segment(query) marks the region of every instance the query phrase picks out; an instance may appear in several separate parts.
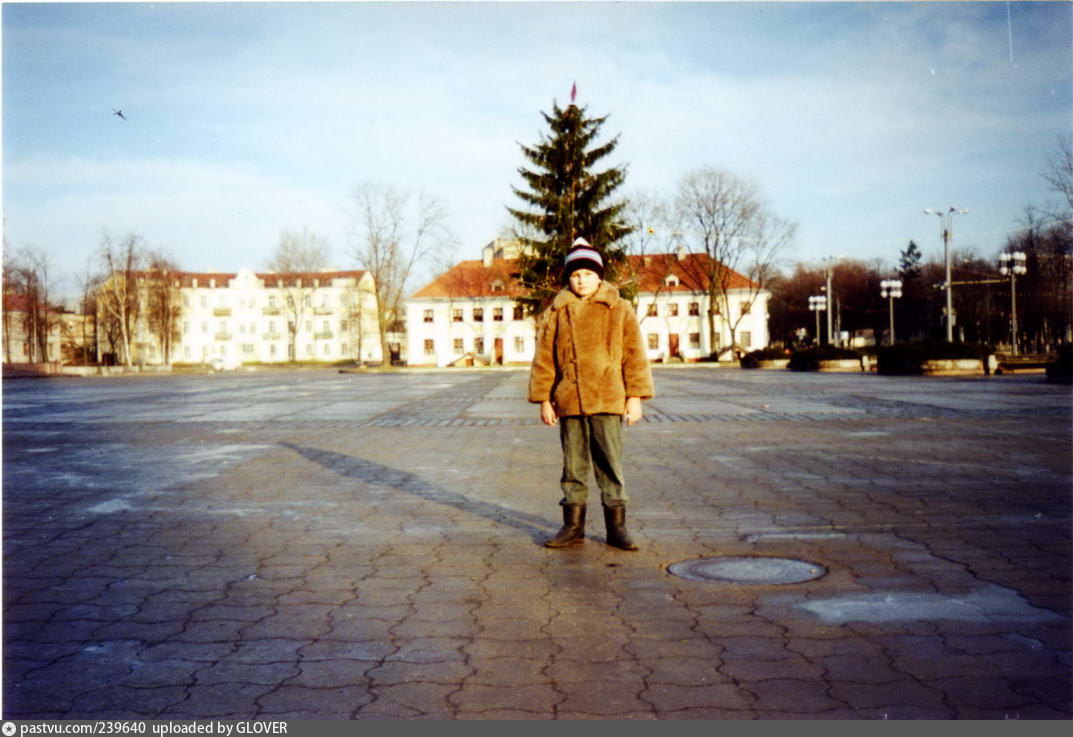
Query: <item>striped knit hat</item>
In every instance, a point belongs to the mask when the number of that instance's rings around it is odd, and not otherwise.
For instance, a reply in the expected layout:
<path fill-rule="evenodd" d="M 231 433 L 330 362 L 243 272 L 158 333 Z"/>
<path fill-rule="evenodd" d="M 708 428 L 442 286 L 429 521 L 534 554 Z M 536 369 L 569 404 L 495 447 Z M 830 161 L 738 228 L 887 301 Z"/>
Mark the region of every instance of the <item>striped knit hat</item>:
<path fill-rule="evenodd" d="M 585 239 L 579 237 L 574 242 L 564 261 L 562 280 L 565 282 L 573 271 L 583 268 L 596 272 L 602 280 L 605 271 L 602 257 Z"/>

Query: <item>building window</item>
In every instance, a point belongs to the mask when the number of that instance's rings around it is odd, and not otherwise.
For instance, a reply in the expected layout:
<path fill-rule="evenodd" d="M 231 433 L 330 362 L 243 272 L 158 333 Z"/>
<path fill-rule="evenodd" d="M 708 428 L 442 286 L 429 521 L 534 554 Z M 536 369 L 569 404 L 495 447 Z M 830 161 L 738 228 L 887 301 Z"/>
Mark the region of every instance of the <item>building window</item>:
<path fill-rule="evenodd" d="M 202 334 L 207 334 L 208 332 L 208 323 L 206 322 L 202 322 L 201 325 L 201 330 Z"/>
<path fill-rule="evenodd" d="M 679 312 L 679 305 L 676 303 L 671 303 L 668 305 L 669 309 L 669 315 L 673 317 L 678 316 Z"/>
<path fill-rule="evenodd" d="M 689 302 L 689 316 L 699 316 L 700 312 L 700 306 L 698 302 Z"/>
<path fill-rule="evenodd" d="M 515 305 L 513 309 L 513 319 L 519 321 L 524 319 L 524 310 L 522 306 Z"/>
<path fill-rule="evenodd" d="M 464 352 L 464 342 L 462 338 L 455 338 L 453 342 L 454 350 L 455 353 L 460 353 Z"/>
<path fill-rule="evenodd" d="M 424 355 L 434 355 L 435 351 L 433 339 L 424 339 Z"/>
<path fill-rule="evenodd" d="M 651 332 L 648 336 L 648 348 L 651 350 L 657 350 L 659 347 L 659 335 Z"/>
<path fill-rule="evenodd" d="M 523 353 L 525 349 L 524 340 L 522 337 L 519 336 L 514 338 L 514 351 L 517 355 Z"/>
<path fill-rule="evenodd" d="M 653 302 L 647 306 L 647 311 L 646 316 L 650 317 L 654 317 L 658 316 L 658 308 L 657 304 Z"/>
<path fill-rule="evenodd" d="M 345 334 L 348 330 L 348 321 L 346 320 L 341 320 L 340 323 L 340 332 Z"/>
<path fill-rule="evenodd" d="M 690 347 L 696 349 L 700 348 L 700 333 L 690 333 L 689 338 Z"/>
<path fill-rule="evenodd" d="M 473 307 L 473 322 L 483 322 L 483 308 L 477 307 Z"/>
<path fill-rule="evenodd" d="M 476 337 L 474 344 L 474 352 L 478 354 L 484 354 L 484 339 L 480 337 Z"/>
<path fill-rule="evenodd" d="M 463 309 L 454 309 L 452 314 L 452 318 L 454 322 L 463 322 Z"/>
<path fill-rule="evenodd" d="M 323 348 L 323 354 L 326 356 L 330 355 L 330 343 L 324 343 Z"/>
<path fill-rule="evenodd" d="M 503 321 L 503 308 L 499 307 L 493 309 L 493 321 L 499 322 Z"/>
<path fill-rule="evenodd" d="M 423 311 L 423 321 L 426 323 L 430 323 L 434 322 L 434 313 L 432 309 L 427 309 Z"/>
<path fill-rule="evenodd" d="M 200 300 L 200 306 L 203 308 L 207 308 L 207 296 L 203 295 L 201 295 Z"/>
<path fill-rule="evenodd" d="M 742 331 L 741 336 L 740 345 L 745 348 L 751 348 L 752 342 L 751 331 Z"/>
<path fill-rule="evenodd" d="M 745 315 L 749 315 L 751 311 L 751 302 L 745 301 L 740 302 L 740 314 Z"/>

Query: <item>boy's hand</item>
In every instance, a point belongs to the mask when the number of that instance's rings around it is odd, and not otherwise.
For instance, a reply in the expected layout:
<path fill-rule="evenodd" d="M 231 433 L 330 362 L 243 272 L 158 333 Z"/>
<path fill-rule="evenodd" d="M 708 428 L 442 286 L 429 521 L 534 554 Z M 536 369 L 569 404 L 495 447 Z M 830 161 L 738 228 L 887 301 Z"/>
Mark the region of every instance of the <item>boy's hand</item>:
<path fill-rule="evenodd" d="M 636 397 L 628 397 L 626 401 L 623 418 L 627 425 L 633 425 L 642 419 L 643 413 L 642 404 L 640 398 Z"/>
<path fill-rule="evenodd" d="M 558 418 L 555 410 L 551 402 L 546 400 L 541 403 L 540 410 L 541 419 L 544 424 L 553 426 L 558 424 Z"/>

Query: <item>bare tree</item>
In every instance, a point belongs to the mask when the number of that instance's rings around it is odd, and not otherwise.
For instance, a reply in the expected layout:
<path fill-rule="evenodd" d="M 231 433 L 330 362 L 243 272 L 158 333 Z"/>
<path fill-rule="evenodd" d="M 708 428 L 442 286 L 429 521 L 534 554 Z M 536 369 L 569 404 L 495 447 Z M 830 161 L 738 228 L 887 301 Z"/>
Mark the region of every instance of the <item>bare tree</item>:
<path fill-rule="evenodd" d="M 672 213 L 667 203 L 653 191 L 634 191 L 628 196 L 623 214 L 625 223 L 631 228 L 630 232 L 621 239 L 627 259 L 618 272 L 618 285 L 623 296 L 636 304 L 638 291 L 641 285 L 641 274 L 643 270 L 651 271 L 651 255 L 660 252 L 673 252 L 675 235 Z M 668 266 L 672 263 L 664 259 L 657 262 Z"/>
<path fill-rule="evenodd" d="M 391 354 L 388 335 L 402 322 L 402 302 L 415 268 L 451 245 L 453 240 L 446 226 L 446 211 L 438 199 L 426 193 L 417 194 L 416 198 L 389 185 L 373 182 L 364 182 L 355 188 L 352 200 L 355 244 L 353 254 L 359 264 L 371 274 L 377 299 L 379 332 L 384 361 L 388 361 Z"/>
<path fill-rule="evenodd" d="M 98 251 L 103 269 L 103 280 L 98 295 L 98 307 L 101 313 L 101 322 L 107 323 L 106 331 L 119 337 L 121 359 L 127 367 L 133 366 L 132 343 L 141 306 L 139 278 L 145 259 L 145 249 L 139 236 L 131 233 L 117 243 L 105 232 Z"/>
<path fill-rule="evenodd" d="M 1065 198 L 1066 213 L 1057 214 L 1058 219 L 1068 218 L 1073 211 L 1073 135 L 1068 134 L 1058 136 L 1057 148 L 1048 162 L 1048 168 L 1043 174 L 1053 190 Z"/>
<path fill-rule="evenodd" d="M 94 344 L 97 339 L 97 293 L 101 285 L 101 276 L 96 270 L 95 257 L 91 256 L 86 261 L 85 271 L 77 276 L 79 291 L 79 309 L 81 313 L 78 322 L 82 334 L 80 339 L 73 339 L 78 347 L 79 362 L 87 365 L 95 362 L 97 354 L 96 345 L 90 345 L 90 337 L 88 320 L 92 319 Z"/>
<path fill-rule="evenodd" d="M 155 336 L 163 354 L 164 363 L 170 366 L 172 359 L 172 349 L 178 337 L 178 324 L 181 314 L 180 270 L 171 255 L 158 251 L 148 255 L 148 271 L 146 277 L 146 316 L 149 329 Z"/>
<path fill-rule="evenodd" d="M 707 284 L 710 345 L 717 345 L 718 318 L 722 313 L 728 325 L 732 346 L 736 344 L 736 329 L 767 281 L 773 276 L 778 257 L 789 247 L 796 233 L 796 224 L 771 213 L 763 201 L 755 184 L 727 172 L 708 167 L 689 172 L 679 180 L 674 205 L 677 226 L 682 244 L 690 251 L 705 257 L 689 260 L 690 268 L 703 272 L 696 275 Z M 732 289 L 735 294 L 744 296 L 742 310 L 731 310 L 730 297 Z"/>
<path fill-rule="evenodd" d="M 10 360 L 10 332 L 17 315 L 27 346 L 27 357 L 30 362 L 39 362 L 61 357 L 49 355 L 49 338 L 60 321 L 57 312 L 51 305 L 51 291 L 53 286 L 50 274 L 51 262 L 47 253 L 38 249 L 27 247 L 18 250 L 13 257 L 5 258 L 4 271 L 4 293 L 14 295 L 17 309 L 5 310 L 4 318 L 6 355 Z"/>
<path fill-rule="evenodd" d="M 305 317 L 311 308 L 312 296 L 316 288 L 314 283 L 315 275 L 328 267 L 330 249 L 325 239 L 305 227 L 299 232 L 284 229 L 267 267 L 279 273 L 279 285 L 283 294 L 288 317 L 288 332 L 290 343 L 290 357 L 292 361 L 298 358 L 298 338 Z"/>

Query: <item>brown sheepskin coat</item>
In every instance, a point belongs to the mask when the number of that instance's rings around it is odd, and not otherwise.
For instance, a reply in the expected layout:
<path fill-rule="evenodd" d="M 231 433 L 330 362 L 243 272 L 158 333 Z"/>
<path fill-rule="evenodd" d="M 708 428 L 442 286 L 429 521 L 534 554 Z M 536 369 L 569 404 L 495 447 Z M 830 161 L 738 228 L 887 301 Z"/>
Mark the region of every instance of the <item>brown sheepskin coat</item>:
<path fill-rule="evenodd" d="M 597 292 L 587 299 L 581 299 L 568 289 L 561 291 L 538 323 L 536 350 L 530 373 L 528 400 L 535 403 L 551 400 L 559 416 L 589 415 L 602 413 L 623 414 L 627 397 L 652 398 L 654 394 L 653 382 L 638 323 L 632 305 L 620 297 L 617 287 L 602 281 Z"/>

